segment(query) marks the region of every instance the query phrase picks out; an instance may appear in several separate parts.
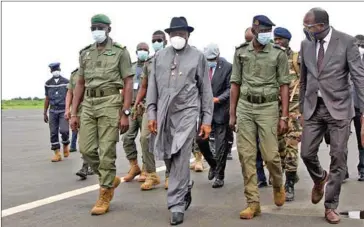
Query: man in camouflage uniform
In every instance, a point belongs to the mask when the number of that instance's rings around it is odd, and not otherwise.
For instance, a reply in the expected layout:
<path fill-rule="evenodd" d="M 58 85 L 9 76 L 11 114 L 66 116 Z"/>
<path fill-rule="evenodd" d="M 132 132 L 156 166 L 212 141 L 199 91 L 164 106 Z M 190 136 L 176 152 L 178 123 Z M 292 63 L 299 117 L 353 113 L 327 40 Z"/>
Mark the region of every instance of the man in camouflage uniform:
<path fill-rule="evenodd" d="M 129 117 L 131 113 L 130 109 L 132 97 L 132 76 L 130 55 L 126 47 L 116 43 L 109 37 L 111 20 L 105 15 L 99 14 L 91 17 L 91 30 L 95 43 L 88 46 L 81 50 L 79 59 L 80 63 L 79 72 L 79 79 L 77 80 L 71 116 L 71 128 L 76 131 L 81 121 L 80 134 L 80 152 L 92 168 L 95 173 L 99 176 L 99 197 L 95 205 L 91 211 L 91 215 L 98 215 L 105 214 L 109 209 L 110 203 L 113 197 L 115 188 L 121 183 L 120 178 L 116 176 L 116 143 L 119 142 L 119 134 L 125 133 L 129 127 Z M 83 96 L 81 120 L 77 119 L 77 110 L 81 102 Z M 120 94 L 120 89 L 123 89 L 123 95 Z"/>
<path fill-rule="evenodd" d="M 71 118 L 71 108 L 74 90 L 76 86 L 76 84 L 78 77 L 78 68 L 72 72 L 68 86 L 68 89 L 66 99 L 66 105 L 65 118 L 68 122 Z M 93 172 L 91 168 L 85 159 L 83 159 L 83 161 L 82 168 L 75 174 L 78 176 L 83 180 L 87 179 L 87 175 L 93 175 Z M 77 111 L 77 117 L 80 118 L 82 109 L 80 104 L 79 107 Z M 77 130 L 72 132 L 72 133 L 77 135 L 78 131 L 78 128 Z"/>
<path fill-rule="evenodd" d="M 294 185 L 298 180 L 297 172 L 298 162 L 298 144 L 300 140 L 302 132 L 302 128 L 300 124 L 299 101 L 298 103 L 299 93 L 299 72 L 300 74 L 299 65 L 299 53 L 292 51 L 289 45 L 292 35 L 286 28 L 278 27 L 274 31 L 274 40 L 276 44 L 284 48 L 288 57 L 289 67 L 289 73 L 291 82 L 289 86 L 289 92 L 290 96 L 288 128 L 288 132 L 283 135 L 279 135 L 278 140 L 279 146 L 278 150 L 280 154 L 283 172 L 285 172 L 286 178 L 285 188 L 286 194 L 286 201 L 294 201 Z"/>
<path fill-rule="evenodd" d="M 133 180 L 136 176 L 140 174 L 138 181 L 143 183 L 146 179 L 146 174 L 145 169 L 143 152 L 142 151 L 143 165 L 141 170 L 138 164 L 138 154 L 135 142 L 135 140 L 142 125 L 143 118 L 143 114 L 135 114 L 130 120 L 130 127 L 126 134 L 122 137 L 123 143 L 123 147 L 130 164 L 130 168 L 128 174 L 124 178 L 124 182 L 129 182 Z M 137 62 L 134 62 L 132 66 L 132 72 L 134 73 L 133 84 L 133 94 L 132 107 L 135 103 L 136 98 L 141 82 L 141 77 L 144 65 L 148 61 L 149 55 L 149 47 L 146 43 L 142 42 L 137 45 L 137 49 L 136 53 L 138 58 Z M 136 113 L 136 109 L 132 108 L 132 113 Z M 144 108 L 140 106 L 139 109 Z M 145 112 L 142 109 L 141 112 Z"/>

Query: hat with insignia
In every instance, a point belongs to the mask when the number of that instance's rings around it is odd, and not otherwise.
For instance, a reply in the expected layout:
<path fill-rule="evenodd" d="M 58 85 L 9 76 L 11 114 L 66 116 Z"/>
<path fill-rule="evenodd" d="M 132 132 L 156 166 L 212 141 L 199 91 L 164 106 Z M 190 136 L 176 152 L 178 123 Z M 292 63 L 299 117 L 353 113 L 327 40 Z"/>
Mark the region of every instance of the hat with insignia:
<path fill-rule="evenodd" d="M 103 14 L 96 14 L 98 15 L 94 15 L 91 19 L 91 22 L 92 24 L 97 23 L 107 24 L 107 25 L 111 24 L 111 21 L 108 16 L 107 16 Z"/>
<path fill-rule="evenodd" d="M 291 40 L 292 35 L 291 34 L 286 28 L 280 27 L 276 27 L 278 28 L 275 28 L 274 32 L 274 36 L 277 37 L 283 38 L 286 39 Z"/>
<path fill-rule="evenodd" d="M 268 27 L 269 28 L 275 26 L 275 25 L 267 16 L 263 15 L 258 15 L 254 17 L 253 18 L 253 25 L 258 26 Z"/>
<path fill-rule="evenodd" d="M 204 48 L 204 54 L 205 56 L 208 60 L 217 58 L 217 57 L 220 53 L 219 48 L 217 44 L 212 43 L 208 45 Z"/>
<path fill-rule="evenodd" d="M 188 25 L 187 21 L 185 17 L 173 17 L 171 21 L 170 26 L 169 28 L 165 29 L 165 32 L 169 34 L 174 31 L 182 30 L 186 30 L 187 31 L 190 33 L 194 31 L 194 28 Z"/>
<path fill-rule="evenodd" d="M 51 63 L 48 65 L 50 69 L 58 69 L 60 67 L 60 63 L 58 62 L 53 62 L 55 63 Z"/>

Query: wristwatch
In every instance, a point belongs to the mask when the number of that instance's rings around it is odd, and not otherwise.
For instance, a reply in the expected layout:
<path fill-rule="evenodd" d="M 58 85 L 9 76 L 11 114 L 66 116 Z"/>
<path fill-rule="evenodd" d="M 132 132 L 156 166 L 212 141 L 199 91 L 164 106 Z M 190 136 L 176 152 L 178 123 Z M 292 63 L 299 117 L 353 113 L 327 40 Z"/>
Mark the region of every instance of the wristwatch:
<path fill-rule="evenodd" d="M 284 121 L 288 121 L 288 117 L 280 117 L 280 119 Z"/>
<path fill-rule="evenodd" d="M 127 116 L 130 116 L 131 112 L 130 109 L 125 109 L 127 110 L 123 110 L 123 114 Z"/>

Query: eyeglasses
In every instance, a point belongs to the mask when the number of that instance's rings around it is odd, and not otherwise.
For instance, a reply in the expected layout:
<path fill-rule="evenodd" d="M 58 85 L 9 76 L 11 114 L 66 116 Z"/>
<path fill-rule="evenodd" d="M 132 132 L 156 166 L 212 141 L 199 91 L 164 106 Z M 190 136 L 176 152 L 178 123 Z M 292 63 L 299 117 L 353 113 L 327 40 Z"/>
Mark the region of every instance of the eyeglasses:
<path fill-rule="evenodd" d="M 164 39 L 154 39 L 153 38 L 152 43 L 156 42 L 160 42 L 159 43 L 164 41 L 162 40 Z"/>

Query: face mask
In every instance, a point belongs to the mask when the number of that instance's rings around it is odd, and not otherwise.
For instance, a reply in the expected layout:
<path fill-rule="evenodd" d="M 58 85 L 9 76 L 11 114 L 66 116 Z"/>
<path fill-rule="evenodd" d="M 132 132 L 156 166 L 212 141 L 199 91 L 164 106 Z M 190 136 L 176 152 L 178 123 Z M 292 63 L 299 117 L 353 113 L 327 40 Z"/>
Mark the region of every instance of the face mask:
<path fill-rule="evenodd" d="M 271 32 L 266 32 L 268 33 L 258 33 L 258 37 L 257 40 L 260 44 L 265 45 L 267 45 L 271 40 Z"/>
<path fill-rule="evenodd" d="M 102 30 L 94 30 L 93 32 L 92 30 L 92 35 L 94 40 L 96 41 L 94 42 L 100 43 L 104 42 L 106 38 L 106 31 Z"/>
<path fill-rule="evenodd" d="M 60 71 L 53 71 L 52 74 L 54 77 L 59 77 L 60 75 Z"/>
<path fill-rule="evenodd" d="M 361 56 L 364 55 L 364 48 L 363 47 L 359 47 L 359 51 Z"/>
<path fill-rule="evenodd" d="M 142 61 L 146 61 L 148 59 L 149 55 L 149 54 L 148 52 L 143 50 L 139 50 L 138 52 L 137 50 L 137 55 L 139 60 Z"/>
<path fill-rule="evenodd" d="M 209 68 L 215 68 L 217 64 L 217 62 L 213 61 L 208 61 L 208 64 Z"/>
<path fill-rule="evenodd" d="M 170 38 L 171 44 L 172 45 L 174 49 L 179 50 L 180 50 L 184 47 L 186 43 L 186 39 L 183 38 L 178 36 L 177 36 Z"/>
<path fill-rule="evenodd" d="M 162 42 L 155 42 L 151 44 L 153 45 L 152 46 L 155 52 L 159 51 L 159 50 L 163 49 L 164 43 Z"/>

